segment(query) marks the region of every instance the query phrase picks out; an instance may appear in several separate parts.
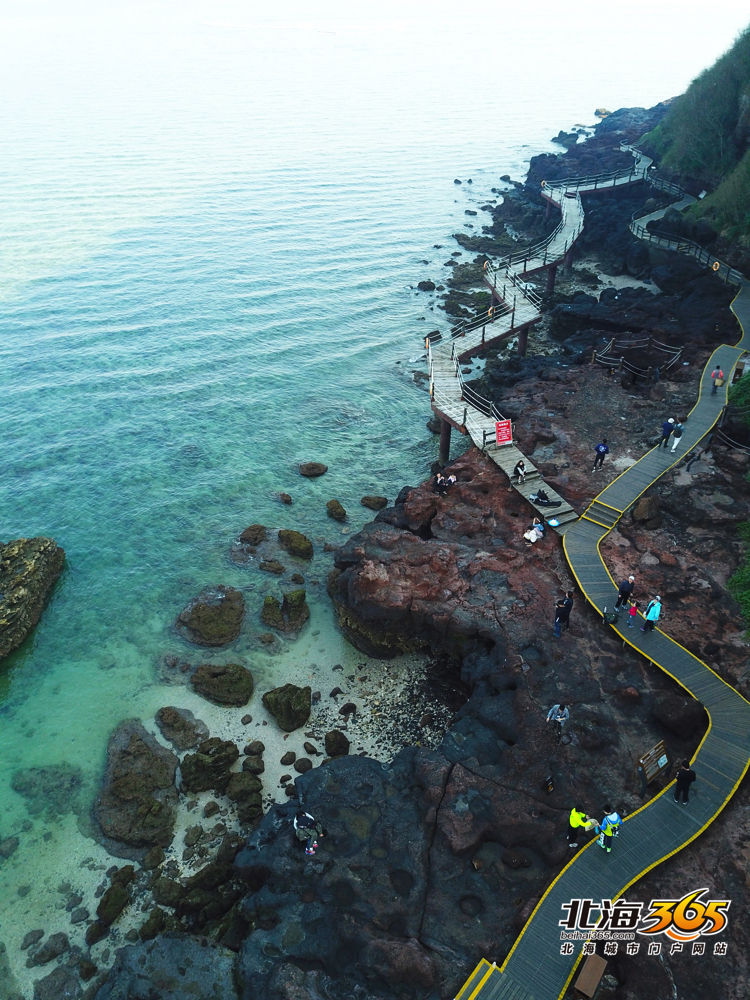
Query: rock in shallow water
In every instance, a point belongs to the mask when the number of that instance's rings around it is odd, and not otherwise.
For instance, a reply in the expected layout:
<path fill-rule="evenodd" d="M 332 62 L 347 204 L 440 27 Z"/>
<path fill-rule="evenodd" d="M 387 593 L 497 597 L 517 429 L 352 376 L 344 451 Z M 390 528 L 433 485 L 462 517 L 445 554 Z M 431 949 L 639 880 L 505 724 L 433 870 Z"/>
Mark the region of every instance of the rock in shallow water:
<path fill-rule="evenodd" d="M 244 600 L 241 592 L 233 588 L 221 586 L 205 588 L 197 597 L 192 600 L 180 614 L 176 624 L 179 631 L 194 644 L 205 646 L 221 646 L 236 639 L 239 634 L 244 611 Z"/>
<path fill-rule="evenodd" d="M 30 539 L 18 539 L 0 546 L 0 660 L 22 644 L 38 622 L 48 597 L 63 568 L 65 552 L 51 538 L 37 537 Z"/>

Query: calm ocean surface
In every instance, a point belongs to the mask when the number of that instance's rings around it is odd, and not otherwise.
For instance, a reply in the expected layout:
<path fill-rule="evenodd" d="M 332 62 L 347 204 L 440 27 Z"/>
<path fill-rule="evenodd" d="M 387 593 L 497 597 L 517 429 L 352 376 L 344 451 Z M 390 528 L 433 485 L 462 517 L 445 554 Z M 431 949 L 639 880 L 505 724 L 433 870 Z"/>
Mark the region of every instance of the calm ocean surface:
<path fill-rule="evenodd" d="M 425 478 L 437 446 L 427 429 L 428 399 L 410 377 L 425 331 L 447 325 L 415 283 L 445 276 L 454 232 L 487 219 L 464 214 L 486 202 L 501 173 L 522 179 L 530 155 L 555 148 L 548 140 L 561 128 L 592 121 L 595 106 L 650 105 L 681 90 L 732 41 L 743 20 L 727 11 L 708 35 L 691 15 L 670 46 L 644 33 L 669 22 L 652 11 L 649 22 L 563 21 L 542 3 L 539 16 L 473 15 L 470 23 L 440 5 L 416 17 L 368 19 L 253 23 L 226 4 L 172 18 L 169 4 L 100 21 L 79 2 L 64 21 L 38 4 L 24 20 L 0 16 L 0 126 L 0 388 L 4 465 L 0 486 L 0 538 L 49 534 L 67 550 L 67 566 L 34 637 L 0 667 L 0 840 L 18 834 L 21 846 L 0 868 L 0 935 L 22 989 L 30 991 L 18 943 L 30 927 L 55 928 L 49 895 L 94 848 L 71 816 L 34 816 L 10 784 L 18 767 L 71 764 L 81 769 L 88 797 L 101 773 L 108 734 L 123 717 L 144 717 L 180 697 L 159 682 L 156 668 L 165 653 L 200 657 L 172 632 L 175 615 L 203 586 L 221 582 L 245 590 L 247 607 L 244 635 L 231 649 L 262 681 L 283 682 L 285 667 L 303 656 L 329 663 L 347 662 L 353 655 L 337 633 L 323 588 L 330 560 L 321 546 L 342 540 L 342 527 L 326 518 L 325 501 L 337 496 L 350 513 L 345 531 L 355 531 L 372 516 L 358 502 L 366 492 L 394 496 L 402 486 Z M 307 575 L 313 617 L 305 637 L 274 658 L 257 649 L 258 609 L 276 580 L 261 580 L 229 560 L 231 540 L 252 522 L 301 529 L 314 540 L 318 554 Z M 295 466 L 308 458 L 325 461 L 331 471 L 315 482 L 300 479 Z M 278 490 L 294 496 L 291 509 L 277 503 Z"/>

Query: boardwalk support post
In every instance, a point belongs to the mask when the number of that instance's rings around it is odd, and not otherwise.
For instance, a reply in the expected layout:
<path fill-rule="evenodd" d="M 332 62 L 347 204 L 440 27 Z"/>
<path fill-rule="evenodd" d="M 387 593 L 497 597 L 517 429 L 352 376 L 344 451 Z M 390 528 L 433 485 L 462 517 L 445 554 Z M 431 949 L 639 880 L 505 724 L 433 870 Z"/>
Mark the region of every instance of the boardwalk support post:
<path fill-rule="evenodd" d="M 442 465 L 446 465 L 449 461 L 450 453 L 451 425 L 445 420 L 441 418 L 440 424 L 439 460 Z"/>
<path fill-rule="evenodd" d="M 547 296 L 551 296 L 554 292 L 557 268 L 557 264 L 554 264 L 549 267 L 547 271 L 546 294 Z M 546 250 L 545 255 L 546 257 Z"/>
<path fill-rule="evenodd" d="M 527 326 L 519 330 L 518 337 L 518 352 L 519 356 L 524 357 L 526 356 L 527 350 L 529 327 Z"/>

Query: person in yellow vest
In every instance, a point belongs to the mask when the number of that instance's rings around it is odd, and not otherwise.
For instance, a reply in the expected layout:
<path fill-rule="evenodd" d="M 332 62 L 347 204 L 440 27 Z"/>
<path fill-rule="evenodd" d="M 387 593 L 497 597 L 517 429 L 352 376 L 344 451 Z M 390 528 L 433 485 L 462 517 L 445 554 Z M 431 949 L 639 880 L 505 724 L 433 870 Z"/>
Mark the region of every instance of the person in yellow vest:
<path fill-rule="evenodd" d="M 578 835 L 581 830 L 587 831 L 598 826 L 597 821 L 575 807 L 572 807 L 569 817 L 568 840 L 570 848 L 576 848 L 578 845 Z"/>

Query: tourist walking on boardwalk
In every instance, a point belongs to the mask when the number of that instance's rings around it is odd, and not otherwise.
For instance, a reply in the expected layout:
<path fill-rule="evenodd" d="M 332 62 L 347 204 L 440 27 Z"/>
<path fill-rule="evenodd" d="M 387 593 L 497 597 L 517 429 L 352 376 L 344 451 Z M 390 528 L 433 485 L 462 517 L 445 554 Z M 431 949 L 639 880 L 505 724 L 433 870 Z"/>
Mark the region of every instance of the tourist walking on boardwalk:
<path fill-rule="evenodd" d="M 631 601 L 631 603 L 628 614 L 628 627 L 630 628 L 634 627 L 637 618 L 638 610 L 638 601 Z"/>
<path fill-rule="evenodd" d="M 712 385 L 712 395 L 716 393 L 717 387 L 723 386 L 724 382 L 724 373 L 720 366 L 716 366 L 711 373 Z"/>
<path fill-rule="evenodd" d="M 598 828 L 599 832 L 598 843 L 607 853 L 611 853 L 613 839 L 618 836 L 621 819 L 618 813 L 609 805 L 605 805 L 605 814 L 601 823 Z"/>
<path fill-rule="evenodd" d="M 557 731 L 557 743 L 561 742 L 562 738 L 563 729 L 569 718 L 569 710 L 564 702 L 552 706 L 547 715 L 546 722 L 554 724 Z"/>
<path fill-rule="evenodd" d="M 634 589 L 635 577 L 631 574 L 626 580 L 622 580 L 619 585 L 618 594 L 614 607 L 614 611 L 617 612 L 630 600 Z"/>
<path fill-rule="evenodd" d="M 680 802 L 681 800 L 683 805 L 687 805 L 689 797 L 689 792 L 690 784 L 697 779 L 695 772 L 691 769 L 689 760 L 684 759 L 677 773 L 674 795 L 674 802 Z"/>
<path fill-rule="evenodd" d="M 672 432 L 673 438 L 671 450 L 673 452 L 675 451 L 680 441 L 681 437 L 683 433 L 683 426 L 679 419 L 678 419 L 675 424 Z"/>
<path fill-rule="evenodd" d="M 578 844 L 578 835 L 581 830 L 587 831 L 594 828 L 598 827 L 597 821 L 575 807 L 572 807 L 569 817 L 568 840 L 570 848 L 577 848 Z"/>
<path fill-rule="evenodd" d="M 662 426 L 662 435 L 659 447 L 663 447 L 666 448 L 675 423 L 674 417 L 667 420 L 665 420 Z"/>
<path fill-rule="evenodd" d="M 609 449 L 606 438 L 602 438 L 601 442 L 595 446 L 595 452 L 594 465 L 591 472 L 593 472 L 602 467 L 605 457 L 609 453 Z"/>
<path fill-rule="evenodd" d="M 661 610 L 660 596 L 656 594 L 656 597 L 649 602 L 644 613 L 644 623 L 641 627 L 641 631 L 648 632 L 653 631 L 656 623 L 659 619 Z"/>

